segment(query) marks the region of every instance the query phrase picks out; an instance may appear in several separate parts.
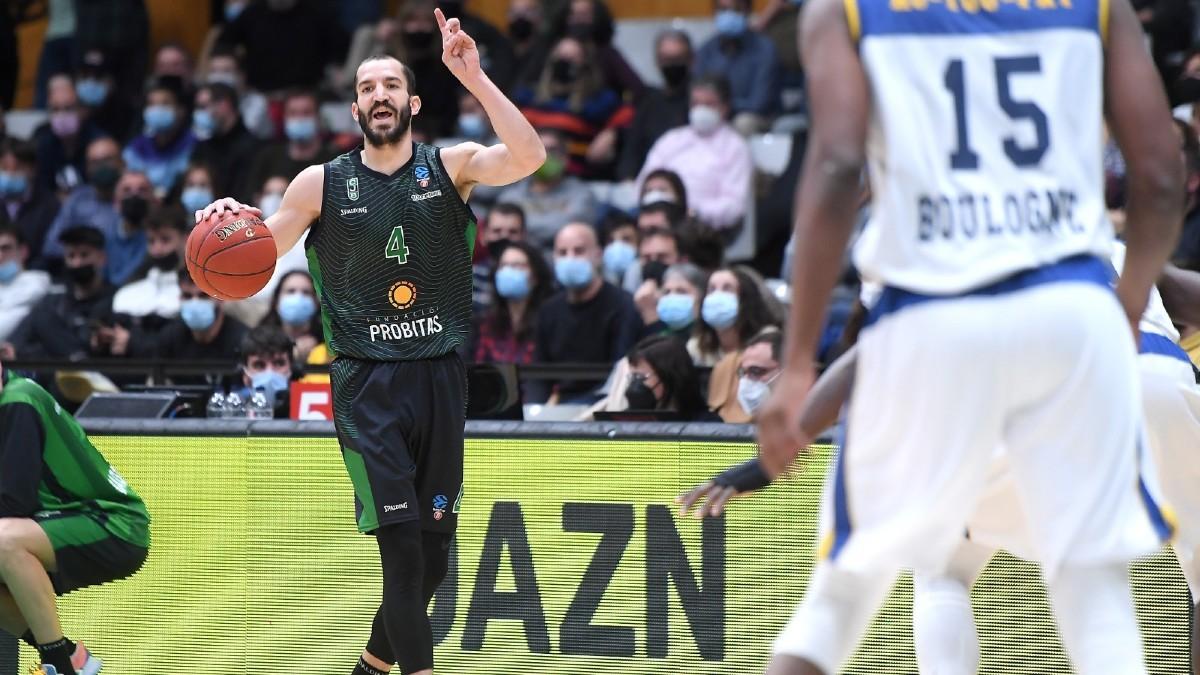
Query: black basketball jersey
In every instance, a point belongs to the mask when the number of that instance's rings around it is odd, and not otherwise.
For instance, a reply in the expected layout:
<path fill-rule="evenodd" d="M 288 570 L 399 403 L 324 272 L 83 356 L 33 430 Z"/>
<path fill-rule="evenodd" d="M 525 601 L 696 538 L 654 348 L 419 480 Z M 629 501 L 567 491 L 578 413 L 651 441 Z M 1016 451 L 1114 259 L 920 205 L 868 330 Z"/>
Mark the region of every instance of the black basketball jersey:
<path fill-rule="evenodd" d="M 332 355 L 368 360 L 396 361 L 434 358 L 455 350 L 466 342 L 470 331 L 472 303 L 472 258 L 477 224 L 469 207 L 463 203 L 440 158 L 440 148 L 414 142 L 412 159 L 390 176 L 365 167 L 358 148 L 325 164 L 321 214 L 311 229 L 306 244 L 309 266 L 320 301 L 326 342 Z"/>

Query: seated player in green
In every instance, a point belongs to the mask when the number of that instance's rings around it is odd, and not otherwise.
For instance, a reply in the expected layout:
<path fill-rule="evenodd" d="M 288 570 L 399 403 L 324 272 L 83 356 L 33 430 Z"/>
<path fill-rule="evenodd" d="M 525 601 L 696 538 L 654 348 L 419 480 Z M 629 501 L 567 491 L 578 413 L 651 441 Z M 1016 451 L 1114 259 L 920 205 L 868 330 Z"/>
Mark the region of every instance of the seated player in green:
<path fill-rule="evenodd" d="M 36 647 L 42 665 L 31 672 L 47 675 L 95 675 L 103 664 L 81 644 L 65 638 L 57 615 L 56 595 L 133 575 L 146 559 L 149 542 L 149 516 L 142 500 L 91 443 L 80 426 L 39 384 L 6 370 L 0 362 L 0 583 L 0 627 Z"/>

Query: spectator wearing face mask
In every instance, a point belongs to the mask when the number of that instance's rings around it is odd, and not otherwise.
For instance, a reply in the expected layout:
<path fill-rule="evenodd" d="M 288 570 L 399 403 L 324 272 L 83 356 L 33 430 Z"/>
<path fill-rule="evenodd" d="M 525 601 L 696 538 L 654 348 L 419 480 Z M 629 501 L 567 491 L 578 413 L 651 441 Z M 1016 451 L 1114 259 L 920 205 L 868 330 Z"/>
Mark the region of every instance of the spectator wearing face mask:
<path fill-rule="evenodd" d="M 487 362 L 526 364 L 533 362 L 536 344 L 535 335 L 540 308 L 553 292 L 553 276 L 540 251 L 528 243 L 510 240 L 499 253 L 498 262 L 491 279 L 494 296 L 487 311 L 478 323 L 473 357 L 478 364 Z"/>
<path fill-rule="evenodd" d="M 555 277 L 564 289 L 548 300 L 539 314 L 537 327 L 535 363 L 574 362 L 612 364 L 624 355 L 643 332 L 643 326 L 630 294 L 604 280 L 600 274 L 601 252 L 594 229 L 588 224 L 574 223 L 564 226 L 555 239 L 554 259 Z M 560 381 L 553 384 L 557 401 L 561 403 L 590 403 L 598 399 L 590 382 Z M 530 387 L 532 400 L 545 400 L 549 394 L 543 382 Z"/>
<path fill-rule="evenodd" d="M 493 296 L 492 279 L 496 270 L 500 254 L 512 243 L 525 241 L 526 237 L 525 215 L 521 207 L 514 204 L 502 202 L 497 204 L 489 211 L 480 235 L 480 242 L 483 246 L 477 247 L 475 259 L 473 263 L 473 310 L 476 315 L 481 315 L 489 309 Z"/>
<path fill-rule="evenodd" d="M 127 168 L 144 173 L 148 177 L 159 195 L 164 195 L 171 190 L 187 168 L 196 139 L 191 130 L 191 117 L 185 102 L 185 82 L 177 76 L 165 75 L 157 78 L 148 88 L 143 111 L 143 133 L 133 138 L 122 153 Z"/>
<path fill-rule="evenodd" d="M 628 410 L 676 412 L 683 422 L 721 422 L 721 418 L 708 409 L 702 393 L 699 374 L 685 348 L 679 341 L 667 336 L 652 336 L 643 339 L 632 348 L 627 357 L 629 366 L 623 396 Z"/>
<path fill-rule="evenodd" d="M 91 49 L 83 53 L 76 75 L 76 88 L 78 99 L 89 120 L 99 128 L 102 133 L 116 139 L 118 143 L 123 144 L 140 131 L 140 124 L 135 126 L 133 123 L 138 111 L 131 101 L 116 94 L 116 84 L 109 60 L 104 51 L 100 49 Z"/>
<path fill-rule="evenodd" d="M 196 211 L 201 210 L 213 201 L 215 190 L 214 186 L 215 178 L 213 171 L 208 166 L 198 163 L 192 163 L 184 174 L 180 185 L 179 202 L 185 212 L 194 215 Z"/>
<path fill-rule="evenodd" d="M 741 224 L 750 203 L 753 167 L 748 144 L 726 121 L 729 113 L 729 83 L 721 78 L 702 78 L 692 82 L 690 95 L 691 105 L 689 125 L 669 131 L 654 144 L 638 179 L 639 184 L 644 184 L 651 173 L 665 168 L 674 172 L 683 180 L 689 200 L 687 206 L 698 220 L 732 238 Z"/>
<path fill-rule="evenodd" d="M 601 224 L 604 246 L 602 257 L 603 272 L 605 280 L 619 286 L 623 286 L 625 277 L 629 270 L 637 261 L 637 249 L 639 234 L 636 224 L 627 214 L 614 209 L 607 214 Z"/>
<path fill-rule="evenodd" d="M 697 341 L 694 335 L 695 327 L 704 295 L 705 283 L 705 273 L 692 263 L 682 262 L 669 266 L 664 274 L 662 283 L 657 293 L 657 299 L 653 316 L 643 313 L 643 321 L 647 323 L 649 333 L 668 335 L 684 343 L 695 362 L 698 352 Z"/>
<path fill-rule="evenodd" d="M 232 49 L 218 47 L 213 49 L 203 69 L 205 84 L 223 84 L 232 87 L 238 95 L 238 107 L 242 121 L 250 132 L 257 138 L 264 141 L 272 139 L 277 131 L 269 115 L 269 104 L 267 98 L 261 93 L 247 86 L 244 73 L 237 55 Z"/>
<path fill-rule="evenodd" d="M 49 79 L 47 109 L 50 119 L 35 132 L 33 140 L 36 146 L 37 168 L 37 184 L 48 191 L 65 193 L 83 182 L 86 149 L 90 143 L 103 135 L 102 131 L 83 115 L 74 84 L 69 75 L 57 75 Z"/>
<path fill-rule="evenodd" d="M 127 169 L 118 180 L 114 193 L 114 200 L 119 218 L 113 231 L 106 234 L 108 266 L 105 272 L 107 279 L 115 285 L 122 285 L 129 281 L 142 264 L 146 254 L 145 220 L 150 211 L 158 207 L 160 202 L 149 179 L 145 174 Z"/>
<path fill-rule="evenodd" d="M 570 37 L 583 42 L 595 56 L 594 62 L 599 66 L 603 85 L 612 90 L 623 100 L 638 101 L 643 94 L 644 86 L 640 78 L 618 49 L 612 45 L 616 27 L 611 11 L 603 0 L 569 0 L 562 4 L 550 32 L 555 38 Z"/>
<path fill-rule="evenodd" d="M 311 276 L 306 270 L 294 270 L 282 276 L 273 296 L 271 305 L 273 309 L 258 326 L 272 326 L 278 328 L 294 343 L 292 358 L 298 363 L 306 362 L 312 350 L 324 341 L 319 302 Z"/>
<path fill-rule="evenodd" d="M 665 206 L 670 208 L 667 213 L 671 222 L 676 222 L 690 215 L 688 204 L 687 190 L 679 174 L 669 169 L 655 169 L 646 173 L 641 183 L 638 202 L 640 207 L 639 214 L 644 210 Z M 685 118 L 684 124 L 688 123 Z"/>
<path fill-rule="evenodd" d="M 20 229 L 0 218 L 0 342 L 6 341 L 29 312 L 50 290 L 50 278 L 44 271 L 27 269 L 26 263 L 29 258 L 29 248 Z"/>
<path fill-rule="evenodd" d="M 697 351 L 708 365 L 718 355 L 709 381 L 708 400 L 710 408 L 718 412 L 726 422 L 749 422 L 749 415 L 737 405 L 738 384 L 738 371 L 742 351 L 753 337 L 767 327 L 777 327 L 779 321 L 765 299 L 765 291 L 756 279 L 741 269 L 722 268 L 711 275 L 708 284 L 708 292 L 701 307 L 701 321 L 697 326 Z"/>
<path fill-rule="evenodd" d="M 238 348 L 241 374 L 240 381 L 231 390 L 236 392 L 247 402 L 254 393 L 261 392 L 271 402 L 275 417 L 287 418 L 290 382 L 295 376 L 294 345 L 290 337 L 276 325 L 261 325 L 246 333 Z"/>
<path fill-rule="evenodd" d="M 725 404 L 722 418 L 726 421 L 740 421 L 744 416 L 753 419 L 771 392 L 772 388 L 782 371 L 781 364 L 782 333 L 774 327 L 769 327 L 750 339 L 741 355 L 738 370 L 736 409 L 729 403 Z"/>
<path fill-rule="evenodd" d="M 565 137 L 559 132 L 549 129 L 539 129 L 539 136 L 546 150 L 547 159 L 533 175 L 504 190 L 497 199 L 501 202 L 507 202 L 519 205 L 525 213 L 529 240 L 547 253 L 551 252 L 556 234 L 569 222 L 592 222 L 596 215 L 596 204 L 594 196 L 587 184 L 575 177 L 564 174 L 567 158 Z"/>
<path fill-rule="evenodd" d="M 205 84 L 197 90 L 193 115 L 193 132 L 199 140 L 192 154 L 192 162 L 212 167 L 212 188 L 214 193 L 231 197 L 246 204 L 253 194 L 243 191 L 248 173 L 259 149 L 259 142 L 242 123 L 236 90 L 230 84 Z"/>
<path fill-rule="evenodd" d="M 248 326 L 258 325 L 272 312 L 276 301 L 275 294 L 281 279 L 290 272 L 299 271 L 307 272 L 309 268 L 305 247 L 308 234 L 307 230 L 292 248 L 277 259 L 275 269 L 271 278 L 259 292 L 246 300 L 230 303 L 225 308 L 227 312 Z M 263 212 L 263 219 L 268 218 L 278 210 L 290 181 L 282 176 L 274 176 L 267 179 L 264 184 L 255 190 L 257 196 L 255 202 Z"/>
<path fill-rule="evenodd" d="M 652 315 L 663 274 L 667 267 L 686 260 L 678 234 L 672 228 L 651 228 L 639 230 L 636 264 L 629 266 L 622 281 L 622 287 L 633 295 L 644 317 Z"/>
<path fill-rule="evenodd" d="M 10 222 L 21 232 L 23 240 L 27 243 L 27 265 L 33 267 L 42 265 L 42 247 L 59 208 L 59 203 L 54 193 L 36 182 L 36 150 L 31 142 L 3 138 L 0 142 L 0 203 L 3 207 L 5 219 Z"/>
<path fill-rule="evenodd" d="M 158 208 L 146 216 L 144 229 L 147 237 L 147 254 L 140 270 L 134 275 L 134 279 L 118 289 L 113 299 L 114 320 L 105 324 L 96 336 L 98 352 L 107 346 L 111 355 L 122 356 L 133 351 L 146 351 L 135 346 L 131 351 L 127 348 L 131 340 L 153 343 L 168 323 L 179 315 L 180 297 L 178 270 L 182 265 L 188 225 L 191 221 L 190 216 L 177 206 Z"/>
<path fill-rule="evenodd" d="M 245 325 L 225 313 L 223 302 L 209 296 L 197 287 L 185 266 L 178 271 L 178 283 L 181 301 L 179 318 L 172 320 L 159 334 L 152 346 L 152 353 L 142 353 L 137 355 L 184 361 L 215 360 L 226 359 L 231 362 L 237 357 L 240 344 L 247 331 Z M 174 377 L 177 384 L 202 383 L 207 380 L 203 377 Z"/>
<path fill-rule="evenodd" d="M 632 108 L 623 104 L 618 94 L 605 85 L 593 44 L 573 37 L 564 37 L 556 43 L 535 89 L 524 88 L 517 91 L 514 100 L 534 127 L 555 129 L 567 139 L 567 172 L 573 175 L 592 179 L 610 177 L 613 173 L 618 130 L 627 126 L 632 118 Z"/>
<path fill-rule="evenodd" d="M 669 130 L 688 124 L 690 104 L 690 84 L 694 58 L 691 39 L 684 30 L 670 29 L 659 34 L 655 42 L 655 60 L 663 79 L 663 87 L 648 87 L 636 106 L 633 119 L 623 140 L 617 172 L 618 180 L 631 180 L 637 177 L 653 144 Z"/>
<path fill-rule="evenodd" d="M 45 238 L 40 266 L 55 275 L 61 272 L 63 253 L 60 237 L 68 228 L 83 225 L 98 230 L 106 235 L 116 232 L 121 222 L 115 199 L 115 187 L 121 176 L 123 167 L 118 144 L 112 138 L 102 137 L 89 144 L 86 153 L 86 171 L 87 183 L 76 187 L 70 192 L 51 225 Z"/>
<path fill-rule="evenodd" d="M 507 14 L 508 24 L 508 35 L 512 42 L 515 58 L 515 79 L 508 93 L 512 92 L 521 87 L 534 87 L 541 74 L 542 66 L 548 59 L 550 47 L 543 25 L 544 17 L 541 0 L 510 0 Z"/>
<path fill-rule="evenodd" d="M 751 28 L 750 23 L 751 0 L 714 0 L 714 21 L 717 34 L 701 45 L 696 56 L 695 72 L 698 77 L 718 76 L 723 78 L 732 85 L 731 97 L 727 99 L 734 118 L 734 125 L 740 133 L 747 135 L 761 131 L 765 128 L 768 117 L 777 111 L 780 92 L 780 60 L 774 46 L 769 38 Z"/>
<path fill-rule="evenodd" d="M 319 121 L 319 103 L 315 92 L 298 90 L 289 93 L 284 100 L 284 140 L 270 143 L 260 148 L 247 178 L 249 183 L 241 189 L 252 193 L 258 190 L 269 177 L 282 176 L 290 180 L 309 165 L 326 162 L 338 154 L 337 149 L 325 142 Z"/>
<path fill-rule="evenodd" d="M 95 322 L 111 314 L 114 287 L 105 281 L 103 272 L 106 262 L 104 234 L 93 228 L 80 226 L 68 229 L 61 235 L 61 243 L 64 248 L 66 288 L 43 297 L 13 332 L 8 343 L 0 344 L 0 359 L 35 358 L 52 358 L 68 360 L 80 360 L 92 355 L 91 334 Z"/>

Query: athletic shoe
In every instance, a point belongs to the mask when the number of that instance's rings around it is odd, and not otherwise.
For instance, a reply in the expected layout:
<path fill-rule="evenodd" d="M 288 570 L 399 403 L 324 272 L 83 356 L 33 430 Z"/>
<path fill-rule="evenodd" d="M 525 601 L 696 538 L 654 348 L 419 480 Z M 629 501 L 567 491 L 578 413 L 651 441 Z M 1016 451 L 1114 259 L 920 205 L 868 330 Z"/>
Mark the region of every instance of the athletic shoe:
<path fill-rule="evenodd" d="M 97 675 L 102 667 L 102 662 L 90 653 L 81 642 L 76 644 L 76 649 L 71 658 L 72 666 L 78 675 Z M 31 675 L 60 675 L 56 668 L 49 664 L 43 664 L 34 667 L 29 671 Z"/>

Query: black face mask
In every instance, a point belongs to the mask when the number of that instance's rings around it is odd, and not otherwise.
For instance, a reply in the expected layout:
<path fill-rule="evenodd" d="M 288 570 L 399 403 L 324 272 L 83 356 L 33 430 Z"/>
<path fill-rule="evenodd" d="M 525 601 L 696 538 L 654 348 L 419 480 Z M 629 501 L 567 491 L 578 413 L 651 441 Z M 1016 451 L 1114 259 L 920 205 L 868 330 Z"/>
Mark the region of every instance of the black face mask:
<path fill-rule="evenodd" d="M 403 32 L 403 39 L 405 44 L 415 50 L 422 51 L 428 50 L 433 43 L 434 33 L 431 31 L 416 31 L 412 32 Z"/>
<path fill-rule="evenodd" d="M 120 176 L 120 170 L 115 164 L 104 162 L 89 168 L 89 181 L 99 192 L 110 193 L 115 186 Z"/>
<path fill-rule="evenodd" d="M 594 34 L 594 26 L 590 23 L 577 23 L 568 25 L 567 32 L 569 36 L 582 41 L 592 41 Z"/>
<path fill-rule="evenodd" d="M 578 68 L 573 62 L 562 59 L 556 59 L 551 64 L 551 76 L 554 82 L 562 84 L 570 84 L 576 79 Z"/>
<path fill-rule="evenodd" d="M 508 28 L 510 37 L 515 41 L 520 42 L 525 42 L 533 35 L 535 26 L 532 21 L 525 17 L 517 17 L 510 22 Z"/>
<path fill-rule="evenodd" d="M 627 387 L 625 394 L 629 410 L 653 410 L 657 408 L 658 401 L 653 391 L 646 385 L 644 377 L 634 376 Z"/>
<path fill-rule="evenodd" d="M 490 258 L 494 261 L 498 261 L 504 250 L 512 244 L 512 241 L 506 238 L 501 239 L 489 242 L 486 245 Z"/>
<path fill-rule="evenodd" d="M 676 88 L 687 80 L 690 73 L 688 64 L 684 63 L 665 63 L 659 68 L 667 85 L 673 88 Z"/>
<path fill-rule="evenodd" d="M 149 209 L 149 202 L 144 198 L 136 195 L 132 195 L 121 200 L 120 205 L 121 216 L 130 224 L 136 226 L 140 226 L 147 214 Z"/>
<path fill-rule="evenodd" d="M 172 252 L 163 256 L 150 258 L 150 262 L 153 267 L 162 271 L 169 271 L 179 268 L 180 257 L 177 251 Z"/>
<path fill-rule="evenodd" d="M 667 265 L 658 260 L 652 260 L 643 264 L 642 269 L 642 277 L 643 281 L 652 280 L 661 286 L 663 282 L 663 277 L 667 269 Z"/>
<path fill-rule="evenodd" d="M 97 275 L 97 268 L 91 264 L 77 267 L 65 267 L 65 274 L 72 284 L 79 286 L 88 286 L 94 281 Z"/>

